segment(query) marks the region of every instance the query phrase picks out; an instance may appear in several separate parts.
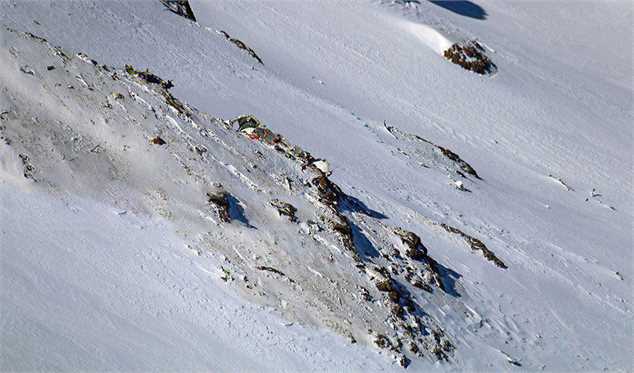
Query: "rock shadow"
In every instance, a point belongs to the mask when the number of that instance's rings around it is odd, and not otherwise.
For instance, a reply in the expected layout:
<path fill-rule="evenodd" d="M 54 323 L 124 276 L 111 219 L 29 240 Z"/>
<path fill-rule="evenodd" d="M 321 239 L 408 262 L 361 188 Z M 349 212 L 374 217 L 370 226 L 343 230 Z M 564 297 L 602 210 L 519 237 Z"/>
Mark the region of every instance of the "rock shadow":
<path fill-rule="evenodd" d="M 471 1 L 453 0 L 428 0 L 433 4 L 441 7 L 457 14 L 467 17 L 482 20 L 486 19 L 488 15 L 482 7 Z"/>

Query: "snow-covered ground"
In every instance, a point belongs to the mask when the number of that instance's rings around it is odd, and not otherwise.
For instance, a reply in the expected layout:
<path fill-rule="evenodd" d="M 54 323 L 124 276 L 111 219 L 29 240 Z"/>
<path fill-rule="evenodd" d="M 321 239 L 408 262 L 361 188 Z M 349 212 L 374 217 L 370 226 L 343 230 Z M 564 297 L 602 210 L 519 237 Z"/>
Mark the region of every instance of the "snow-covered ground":
<path fill-rule="evenodd" d="M 310 330 L 286 321 L 265 308 L 245 302 L 227 287 L 217 272 L 218 265 L 211 260 L 195 256 L 175 234 L 169 223 L 122 213 L 109 205 L 72 196 L 55 198 L 38 191 L 26 192 L 5 184 L 0 190 L 3 247 L 1 272 L 2 328 L 1 370 L 6 371 L 99 371 L 103 370 L 126 371 L 251 371 L 390 370 L 390 361 L 327 331 Z"/>
<path fill-rule="evenodd" d="M 632 5 L 630 1 L 574 2 L 457 1 L 450 5 L 426 1 L 191 1 L 198 24 L 168 11 L 157 1 L 2 1 L 0 52 L 0 125 L 9 143 L 0 145 L 1 257 L 1 369 L 228 370 L 397 370 L 386 351 L 381 356 L 369 347 L 375 339 L 361 326 L 385 327 L 384 294 L 369 288 L 373 301 L 358 301 L 355 288 L 370 282 L 330 232 L 305 234 L 324 207 L 311 200 L 305 172 L 266 147 L 225 129 L 219 119 L 252 113 L 291 142 L 330 162 L 334 180 L 347 196 L 341 213 L 353 227 L 354 244 L 365 266 L 428 268 L 423 264 L 381 257 L 399 246 L 390 229 L 400 227 L 415 232 L 443 271 L 445 290 L 425 291 L 407 286 L 419 314 L 424 311 L 427 328 L 442 330 L 455 348 L 442 363 L 427 352 L 421 359 L 405 349 L 413 371 L 435 367 L 448 370 L 631 370 L 633 349 L 632 259 Z M 119 70 L 122 80 L 110 82 L 110 73 L 74 57 L 68 64 L 35 39 L 4 30 L 4 26 L 38 35 L 71 53 L 84 52 L 102 64 L 146 69 L 174 82 L 173 95 L 196 109 L 193 121 L 171 111 L 156 93 Z M 441 53 L 455 41 L 477 38 L 498 68 L 492 76 L 475 75 L 443 59 Z M 216 224 L 206 209 L 204 195 L 216 180 L 235 196 L 238 209 L 231 224 Z M 440 224 L 450 225 L 481 241 L 508 267 L 501 269 Z M 275 196 L 296 205 L 300 224 L 294 225 L 277 216 L 268 203 Z M 225 39 L 220 30 L 247 43 L 263 60 L 263 65 Z M 459 163 L 442 153 L 444 147 L 460 155 L 482 179 L 465 174 Z M 257 272 L 262 263 L 282 270 L 288 278 Z M 277 180 L 289 177 L 301 187 L 288 190 Z M 168 142 L 162 147 L 147 142 L 158 134 Z M 259 291 L 251 291 L 244 277 L 256 282 Z M 205 139 L 199 128 L 208 128 L 212 137 Z"/>

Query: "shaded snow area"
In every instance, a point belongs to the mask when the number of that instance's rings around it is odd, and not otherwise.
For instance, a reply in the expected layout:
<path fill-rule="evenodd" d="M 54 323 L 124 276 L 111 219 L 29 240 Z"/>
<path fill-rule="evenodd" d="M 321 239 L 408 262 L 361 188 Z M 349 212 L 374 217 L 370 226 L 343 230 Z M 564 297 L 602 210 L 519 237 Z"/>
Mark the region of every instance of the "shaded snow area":
<path fill-rule="evenodd" d="M 632 105 L 631 2 L 584 3 L 481 1 L 206 1 L 41 1 L 2 1 L 0 29 L 0 370 L 236 371 L 631 371 L 634 342 L 632 308 Z M 474 74 L 485 60 L 487 75 Z"/>

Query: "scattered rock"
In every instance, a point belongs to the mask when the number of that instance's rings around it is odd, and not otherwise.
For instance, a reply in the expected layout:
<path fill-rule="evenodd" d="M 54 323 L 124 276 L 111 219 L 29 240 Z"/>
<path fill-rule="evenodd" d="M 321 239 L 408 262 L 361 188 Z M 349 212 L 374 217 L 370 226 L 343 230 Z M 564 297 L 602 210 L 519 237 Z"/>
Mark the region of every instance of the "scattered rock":
<path fill-rule="evenodd" d="M 288 282 L 294 283 L 295 281 L 291 279 L 284 273 L 272 267 L 266 266 L 256 266 L 257 271 L 258 270 L 267 271 L 278 275 L 286 278 L 290 281 Z"/>
<path fill-rule="evenodd" d="M 296 222 L 297 220 L 296 216 L 295 216 L 297 209 L 289 203 L 281 201 L 278 199 L 273 199 L 270 203 L 272 206 L 276 208 L 280 216 L 287 216 L 291 222 Z"/>
<path fill-rule="evenodd" d="M 233 38 L 226 32 L 220 29 L 219 33 L 239 48 L 244 50 L 248 52 L 250 56 L 257 60 L 259 63 L 263 65 L 263 63 L 262 59 L 258 56 L 254 50 L 246 45 L 243 41 L 239 40 L 240 39 Z"/>
<path fill-rule="evenodd" d="M 29 156 L 25 154 L 19 154 L 19 157 L 22 162 L 23 166 L 23 176 L 28 179 L 32 179 L 32 180 L 36 181 L 33 176 L 35 172 L 35 167 L 31 164 Z"/>
<path fill-rule="evenodd" d="M 125 65 L 125 70 L 127 74 L 140 80 L 147 83 L 156 85 L 160 87 L 159 92 L 165 100 L 166 104 L 172 107 L 179 114 L 187 116 L 185 117 L 190 117 L 192 113 L 190 109 L 179 100 L 172 95 L 169 91 L 173 86 L 172 80 L 167 80 L 167 81 L 152 73 L 147 69 L 143 71 L 136 70 L 132 65 Z"/>

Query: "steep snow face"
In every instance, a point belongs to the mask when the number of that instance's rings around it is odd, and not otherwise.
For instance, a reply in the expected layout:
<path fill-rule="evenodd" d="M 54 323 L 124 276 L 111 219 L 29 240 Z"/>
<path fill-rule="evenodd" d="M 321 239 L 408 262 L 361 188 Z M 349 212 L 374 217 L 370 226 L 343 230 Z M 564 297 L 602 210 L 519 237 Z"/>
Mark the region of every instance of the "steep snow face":
<path fill-rule="evenodd" d="M 0 210 L 2 251 L 0 291 L 2 319 L 0 365 L 3 370 L 182 370 L 253 371 L 344 370 L 391 370 L 391 361 L 329 332 L 306 329 L 273 313 L 282 300 L 289 311 L 298 311 L 303 296 L 282 298 L 285 279 L 232 263 L 235 256 L 283 269 L 300 286 L 311 285 L 285 268 L 305 272 L 292 253 L 280 257 L 285 238 L 300 226 L 275 217 L 273 207 L 266 207 L 275 187 L 273 179 L 263 180 L 245 155 L 259 149 L 244 136 L 222 128 L 223 123 L 205 115 L 179 116 L 175 99 L 164 98 L 165 90 L 104 66 L 97 66 L 85 55 L 74 56 L 31 35 L 3 30 L 0 56 L 2 91 Z M 221 225 L 206 202 L 205 192 L 212 187 L 208 178 L 224 182 L 235 197 L 231 213 L 234 225 Z M 247 285 L 251 296 L 274 307 L 255 306 L 239 298 L 235 291 Z M 260 164 L 261 168 L 283 173 L 288 164 L 272 150 L 267 151 L 279 165 Z M 323 313 L 309 308 L 305 312 L 322 322 Z M 247 193 L 252 186 L 265 195 L 251 203 L 257 195 Z M 302 250 L 316 251 L 316 245 L 304 244 Z M 318 303 L 325 299 L 314 293 L 311 301 Z M 206 119 L 208 129 L 195 123 Z M 264 241 L 281 240 L 279 247 Z M 311 264 L 327 275 L 330 270 Z M 261 219 L 274 223 L 266 228 Z M 294 267 L 275 261 L 291 261 Z M 343 318 L 330 316 L 334 324 Z M 151 141 L 160 135 L 164 142 Z M 259 228 L 263 234 L 248 233 Z M 258 184 L 247 182 L 251 176 Z"/>
<path fill-rule="evenodd" d="M 632 306 L 632 121 L 631 54 L 621 52 L 619 44 L 631 45 L 631 2 L 585 2 L 562 8 L 561 3 L 478 1 L 487 17 L 471 18 L 429 2 L 252 2 L 191 2 L 199 25 L 166 11 L 158 2 L 41 2 L 10 2 L 3 8 L 2 23 L 41 35 L 70 49 L 86 51 L 99 61 L 120 66 L 130 63 L 175 81 L 174 94 L 204 111 L 227 118 L 251 112 L 275 131 L 332 163 L 332 180 L 374 212 L 365 235 L 380 223 L 412 230 L 421 237 L 431 257 L 452 272 L 457 295 L 415 292 L 416 299 L 456 345 L 450 366 L 459 369 L 506 369 L 509 357 L 528 369 L 631 369 Z M 182 173 L 168 184 L 169 209 L 161 192 L 144 194 L 146 188 L 165 181 L 136 165 L 137 176 L 108 189 L 130 201 L 129 210 L 199 225 L 206 189 L 181 188 Z M 430 34 L 439 40 L 479 39 L 500 70 L 492 77 L 479 77 L 447 62 L 435 51 Z M 117 170 L 122 148 L 108 147 L 99 159 L 79 158 L 73 173 L 85 181 L 77 184 L 61 179 L 59 191 L 90 193 L 103 201 L 102 181 L 119 177 L 94 170 Z M 69 175 L 39 166 L 34 158 L 3 150 L 3 177 L 24 184 L 24 174 L 37 179 L 40 169 L 51 175 Z M 257 215 L 256 222 L 277 222 L 276 212 L 257 197 L 235 171 L 252 157 L 224 170 L 235 177 L 227 187 L 236 185 Z M 142 139 L 131 148 L 140 163 L 159 169 L 174 160 Z M 40 89 L 21 80 L 30 76 L 14 64 L 3 64 L 3 86 L 28 96 Z M 476 241 L 442 227 L 444 223 L 484 243 L 508 268 L 503 270 L 484 259 Z M 246 43 L 262 58 L 263 66 L 214 31 L 223 30 Z M 81 109 L 82 96 L 71 96 L 76 107 L 61 121 L 95 116 Z M 446 161 L 457 153 L 482 179 L 470 177 L 458 163 Z M 388 249 L 399 243 L 378 240 L 389 233 L 381 230 L 373 246 Z M 90 137 L 111 144 L 111 132 L 90 133 Z M 122 132 L 132 139 L 152 135 L 147 126 L 145 132 Z M 315 207 L 299 198 L 300 216 Z M 242 228 L 231 227 L 219 231 L 234 238 Z M 58 113 L 60 105 L 43 103 L 46 113 Z M 162 124 L 160 128 L 172 134 L 167 146 L 181 138 Z M 35 61 L 26 61 L 35 73 L 43 70 Z M 130 109 L 127 95 L 124 103 L 110 105 Z M 190 124 L 170 115 L 184 129 Z M 404 24 L 426 32 L 409 32 Z M 208 147 L 207 157 L 221 150 Z M 344 216 L 358 219 L 352 211 Z M 120 198 L 105 201 L 115 205 Z"/>

